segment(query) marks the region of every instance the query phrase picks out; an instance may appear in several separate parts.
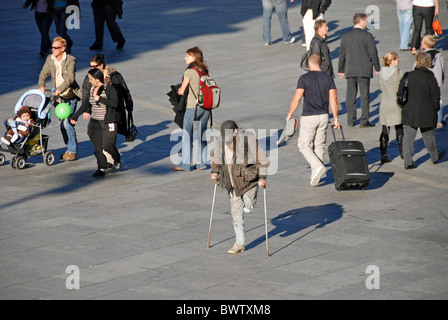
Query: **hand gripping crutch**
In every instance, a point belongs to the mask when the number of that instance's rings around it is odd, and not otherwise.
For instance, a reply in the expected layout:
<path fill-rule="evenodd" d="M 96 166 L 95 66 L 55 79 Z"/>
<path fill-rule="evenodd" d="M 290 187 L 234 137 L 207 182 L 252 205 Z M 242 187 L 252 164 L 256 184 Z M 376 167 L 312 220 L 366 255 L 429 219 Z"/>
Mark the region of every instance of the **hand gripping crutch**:
<path fill-rule="evenodd" d="M 266 244 L 266 257 L 268 257 L 270 256 L 269 251 L 268 237 L 267 220 L 267 213 L 266 196 L 266 187 L 263 187 L 264 195 L 264 204 L 265 222 L 265 226 Z"/>
<path fill-rule="evenodd" d="M 217 188 L 217 184 L 215 184 L 214 188 L 214 192 L 213 196 L 212 205 L 210 221 L 209 228 L 207 244 L 207 248 L 211 247 L 210 246 L 211 226 L 212 227 L 213 216 L 215 203 L 216 192 Z"/>

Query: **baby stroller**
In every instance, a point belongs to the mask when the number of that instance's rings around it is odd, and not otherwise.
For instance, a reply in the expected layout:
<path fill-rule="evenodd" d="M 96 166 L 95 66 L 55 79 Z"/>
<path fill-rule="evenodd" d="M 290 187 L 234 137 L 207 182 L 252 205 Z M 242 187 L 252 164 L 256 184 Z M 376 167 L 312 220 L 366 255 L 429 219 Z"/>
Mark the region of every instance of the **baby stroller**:
<path fill-rule="evenodd" d="M 27 106 L 31 111 L 34 122 L 27 136 L 17 143 L 11 143 L 10 145 L 6 145 L 7 149 L 5 149 L 0 143 L 0 151 L 6 151 L 14 155 L 10 162 L 12 167 L 20 170 L 25 168 L 27 157 L 43 154 L 43 159 L 46 165 L 50 166 L 54 163 L 55 157 L 53 152 L 48 152 L 47 148 L 49 137 L 46 135 L 42 134 L 42 130 L 51 122 L 49 111 L 53 103 L 47 98 L 43 92 L 37 89 L 33 89 L 24 93 L 17 103 L 14 110 L 16 115 L 23 106 Z M 0 166 L 5 163 L 5 155 L 0 152 Z M 7 130 L 12 129 L 5 120 L 5 125 Z"/>

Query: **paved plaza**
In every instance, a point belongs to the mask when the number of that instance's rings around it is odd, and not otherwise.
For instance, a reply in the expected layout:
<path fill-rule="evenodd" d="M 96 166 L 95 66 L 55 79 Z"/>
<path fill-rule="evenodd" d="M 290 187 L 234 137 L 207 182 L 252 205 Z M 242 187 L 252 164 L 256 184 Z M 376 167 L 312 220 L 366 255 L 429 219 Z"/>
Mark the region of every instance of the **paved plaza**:
<path fill-rule="evenodd" d="M 341 118 L 346 139 L 363 141 L 372 180 L 367 190 L 335 191 L 329 157 L 325 155 L 326 175 L 319 187 L 309 186 L 310 169 L 297 148 L 297 135 L 280 147 L 276 146 L 301 70 L 298 65 L 302 54 L 300 0 L 289 5 L 289 25 L 297 42 L 289 45 L 282 42 L 277 15 L 272 18 L 272 46 L 264 46 L 262 35 L 262 9 L 260 0 L 125 0 L 123 19 L 118 22 L 127 41 L 123 50 L 117 50 L 106 30 L 103 50 L 107 62 L 123 74 L 134 99 L 134 118 L 139 130 L 138 140 L 129 143 L 120 135 L 117 142 L 123 163 L 122 169 L 103 178 L 91 178 L 97 164 L 87 134 L 87 122 L 81 119 L 76 126 L 79 144 L 79 160 L 63 163 L 58 156 L 65 151 L 56 115 L 44 132 L 50 136 L 48 148 L 57 155 L 54 166 L 45 165 L 41 156 L 31 157 L 23 171 L 10 167 L 11 154 L 5 152 L 6 162 L 0 169 L 0 299 L 52 300 L 59 299 L 237 300 L 398 299 L 448 299 L 448 158 L 436 165 L 432 164 L 419 132 L 416 139 L 415 170 L 405 170 L 394 138 L 389 146 L 392 163 L 381 165 L 379 146 L 379 108 L 381 96 L 376 75 L 371 82 L 371 121 L 377 126 L 370 128 L 346 127 L 345 93 L 346 79 L 336 79 Z M 211 73 L 222 89 L 222 104 L 212 115 L 216 126 L 228 119 L 236 120 L 243 128 L 255 130 L 272 159 L 266 192 L 270 257 L 266 257 L 263 193 L 260 189 L 253 213 L 246 215 L 246 252 L 236 255 L 226 253 L 235 241 L 227 192 L 218 188 L 212 227 L 210 248 L 206 248 L 213 193 L 210 171 L 175 172 L 171 169 L 178 161 L 177 154 L 170 156 L 179 146 L 178 127 L 173 123 L 174 113 L 166 95 L 172 84 L 180 83 L 185 66 L 185 50 L 197 45 L 202 49 Z M 0 70 L 0 120 L 10 118 L 16 103 L 24 92 L 37 87 L 38 75 L 46 59 L 39 56 L 40 38 L 32 11 L 22 9 L 22 1 L 4 1 L 0 15 Z M 334 67 L 337 71 L 341 35 L 351 29 L 353 13 L 366 11 L 368 5 L 379 17 L 379 27 L 372 30 L 380 57 L 391 50 L 399 53 L 401 70 L 412 70 L 414 58 L 409 52 L 399 52 L 399 35 L 394 1 L 341 0 L 333 2 L 326 15 L 330 29 L 328 39 Z M 77 82 L 82 83 L 94 51 L 88 50 L 94 40 L 94 27 L 90 0 L 81 0 L 81 23 L 79 29 L 68 30 L 74 42 L 72 53 L 77 59 Z M 439 150 L 448 150 L 448 127 L 435 130 Z M 441 0 L 440 19 L 444 28 L 448 19 L 447 8 Z M 448 50 L 447 29 L 435 47 Z M 443 101 L 448 104 L 448 90 L 444 84 Z M 334 139 L 329 132 L 327 144 Z M 79 280 L 80 289 L 72 288 Z M 56 36 L 53 26 L 50 37 Z M 448 53 L 443 51 L 447 63 Z"/>

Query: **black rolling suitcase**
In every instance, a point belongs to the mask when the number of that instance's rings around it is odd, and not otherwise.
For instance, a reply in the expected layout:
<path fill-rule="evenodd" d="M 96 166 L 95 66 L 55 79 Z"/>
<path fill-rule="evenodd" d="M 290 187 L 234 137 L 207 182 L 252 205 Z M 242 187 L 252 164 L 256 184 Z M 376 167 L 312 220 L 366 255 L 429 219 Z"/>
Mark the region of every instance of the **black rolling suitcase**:
<path fill-rule="evenodd" d="M 328 147 L 328 151 L 334 179 L 335 187 L 338 191 L 345 189 L 358 188 L 364 190 L 369 184 L 370 180 L 370 176 L 364 150 L 363 144 L 359 141 L 346 141 L 341 127 L 341 132 L 343 140 L 338 142 L 332 126 L 332 129 L 334 140 Z"/>

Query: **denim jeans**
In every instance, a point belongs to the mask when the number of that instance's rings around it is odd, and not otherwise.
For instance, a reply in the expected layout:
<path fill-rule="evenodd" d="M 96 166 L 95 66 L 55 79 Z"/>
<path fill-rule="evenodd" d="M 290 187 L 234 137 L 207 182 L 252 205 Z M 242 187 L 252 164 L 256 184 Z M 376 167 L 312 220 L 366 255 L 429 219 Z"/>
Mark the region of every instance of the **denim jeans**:
<path fill-rule="evenodd" d="M 61 122 L 60 127 L 64 142 L 67 146 L 67 151 L 71 153 L 78 153 L 78 145 L 76 133 L 75 128 L 75 126 L 70 123 L 69 119 L 66 119 Z M 61 99 L 62 103 L 66 103 L 70 105 L 71 107 L 72 113 L 73 115 L 76 111 L 77 105 L 77 100 L 78 99 L 75 98 L 71 99 Z"/>
<path fill-rule="evenodd" d="M 243 246 L 245 245 L 245 233 L 244 212 L 244 208 L 251 210 L 256 203 L 257 199 L 258 185 L 247 191 L 243 196 L 235 197 L 233 189 L 230 194 L 230 198 L 231 212 L 234 229 L 236 240 L 235 242 Z"/>
<path fill-rule="evenodd" d="M 186 109 L 183 125 L 182 146 L 182 153 L 181 160 L 179 167 L 186 171 L 191 171 L 194 165 L 197 169 L 202 169 L 206 167 L 205 159 L 202 152 L 207 148 L 207 141 L 203 141 L 202 136 L 207 128 L 207 124 L 210 116 L 210 111 L 197 107 L 197 116 L 198 120 L 194 122 L 195 109 Z M 195 141 L 199 141 L 195 159 L 194 164 L 192 160 L 192 154 L 193 144 Z M 198 133 L 197 126 L 199 124 L 199 131 Z"/>
<path fill-rule="evenodd" d="M 410 40 L 413 21 L 412 9 L 407 10 L 403 10 L 397 9 L 397 15 L 399 23 L 399 28 L 401 41 L 400 44 L 400 49 L 407 49 L 409 45 Z"/>
<path fill-rule="evenodd" d="M 266 44 L 271 42 L 271 20 L 273 11 L 275 10 L 277 14 L 282 31 L 283 37 L 283 41 L 287 42 L 291 39 L 291 35 L 288 20 L 287 13 L 288 7 L 287 0 L 262 0 L 263 12 L 263 28 L 262 26 L 263 34 L 263 39 Z"/>

